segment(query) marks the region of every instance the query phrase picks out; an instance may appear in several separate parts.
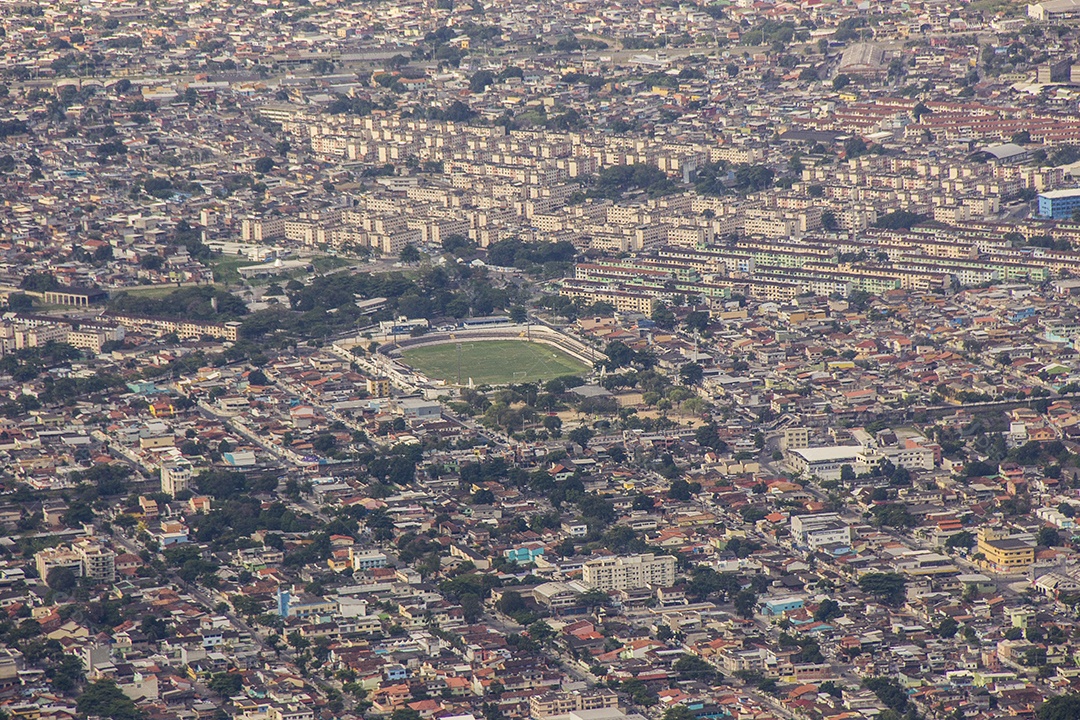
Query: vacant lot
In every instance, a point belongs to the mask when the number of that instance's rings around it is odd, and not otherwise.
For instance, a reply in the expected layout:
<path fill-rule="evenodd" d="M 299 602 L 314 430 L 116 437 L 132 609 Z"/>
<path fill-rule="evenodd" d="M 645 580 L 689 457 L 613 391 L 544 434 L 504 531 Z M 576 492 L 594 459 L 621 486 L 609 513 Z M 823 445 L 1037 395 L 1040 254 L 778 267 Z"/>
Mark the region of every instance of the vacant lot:
<path fill-rule="evenodd" d="M 457 384 L 460 370 L 460 383 L 466 385 L 471 380 L 476 385 L 533 382 L 565 375 L 578 375 L 588 370 L 586 366 L 555 348 L 537 343 L 512 340 L 485 341 L 450 343 L 403 350 L 402 358 L 405 363 L 432 378 Z"/>

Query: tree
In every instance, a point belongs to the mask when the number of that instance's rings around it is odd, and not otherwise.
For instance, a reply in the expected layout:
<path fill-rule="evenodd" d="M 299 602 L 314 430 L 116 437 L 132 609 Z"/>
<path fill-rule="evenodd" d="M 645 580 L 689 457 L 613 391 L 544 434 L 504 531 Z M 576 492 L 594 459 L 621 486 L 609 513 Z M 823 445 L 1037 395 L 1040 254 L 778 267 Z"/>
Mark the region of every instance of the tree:
<path fill-rule="evenodd" d="M 310 641 L 304 637 L 297 631 L 291 631 L 286 639 L 289 644 L 295 651 L 299 652 L 310 645 Z"/>
<path fill-rule="evenodd" d="M 859 586 L 862 591 L 875 596 L 889 604 L 898 605 L 903 600 L 906 581 L 904 576 L 894 573 L 867 573 L 860 578 L 858 582 Z"/>
<path fill-rule="evenodd" d="M 472 623 L 477 621 L 482 616 L 483 610 L 483 606 L 479 595 L 472 593 L 465 593 L 460 596 L 459 601 L 466 622 Z"/>
<path fill-rule="evenodd" d="M 843 689 L 833 681 L 824 681 L 818 687 L 818 692 L 821 693 L 827 694 L 835 698 L 841 699 L 843 695 Z"/>
<path fill-rule="evenodd" d="M 527 322 L 527 311 L 523 306 L 515 305 L 510 308 L 509 312 L 509 316 L 512 322 L 517 324 L 521 324 Z"/>
<path fill-rule="evenodd" d="M 243 676 L 238 673 L 232 672 L 215 673 L 207 685 L 209 689 L 224 698 L 232 697 L 241 691 L 243 686 Z"/>
<path fill-rule="evenodd" d="M 520 594 L 515 591 L 510 590 L 505 592 L 496 604 L 497 609 L 504 614 L 512 616 L 527 610 L 527 606 Z"/>
<path fill-rule="evenodd" d="M 935 630 L 935 634 L 942 638 L 953 638 L 959 629 L 959 623 L 952 618 L 946 618 L 940 623 Z"/>
<path fill-rule="evenodd" d="M 123 693 L 113 680 L 105 679 L 90 683 L 77 700 L 76 705 L 79 714 L 83 716 L 96 716 L 113 720 L 141 720 L 145 716 L 136 706 L 134 702 Z"/>
<path fill-rule="evenodd" d="M 594 435 L 593 431 L 586 426 L 582 425 L 575 428 L 568 433 L 567 436 L 572 442 L 582 447 L 587 446 L 588 442 Z"/>
<path fill-rule="evenodd" d="M 697 428 L 694 435 L 695 442 L 701 447 L 711 449 L 721 453 L 726 452 L 728 448 L 728 444 L 719 437 L 719 428 L 710 420 L 708 423 Z"/>
<path fill-rule="evenodd" d="M 716 684 L 719 674 L 713 666 L 701 658 L 694 655 L 684 654 L 674 663 L 673 668 L 681 680 L 698 681 L 708 685 Z"/>
<path fill-rule="evenodd" d="M 75 589 L 78 583 L 78 577 L 72 569 L 67 567 L 54 567 L 47 572 L 46 579 L 46 583 L 50 589 L 63 593 L 68 593 Z"/>
<path fill-rule="evenodd" d="M 469 82 L 470 92 L 476 94 L 483 93 L 487 87 L 495 82 L 495 78 L 494 74 L 486 70 L 480 70 L 472 75 Z"/>
<path fill-rule="evenodd" d="M 674 314 L 666 304 L 662 303 L 657 303 L 651 315 L 651 320 L 659 327 L 665 329 L 672 329 L 675 324 L 675 318 Z"/>
<path fill-rule="evenodd" d="M 898 713 L 903 713 L 908 707 L 908 695 L 895 679 L 884 677 L 865 678 L 863 685 L 872 691 L 886 707 Z"/>
<path fill-rule="evenodd" d="M 845 158 L 850 159 L 856 158 L 865 154 L 868 152 L 868 148 L 864 140 L 860 137 L 855 137 L 848 140 L 844 143 Z"/>
<path fill-rule="evenodd" d="M 685 326 L 690 330 L 701 333 L 706 331 L 710 322 L 710 315 L 708 311 L 698 311 L 696 310 L 689 313 L 686 317 L 684 321 Z"/>
<path fill-rule="evenodd" d="M 669 707 L 665 711 L 662 720 L 696 720 L 697 716 L 685 705 L 680 704 Z"/>
<path fill-rule="evenodd" d="M 12 311 L 26 311 L 33 309 L 33 298 L 23 293 L 13 293 L 8 296 L 8 309 Z"/>
<path fill-rule="evenodd" d="M 741 190 L 748 191 L 760 191 L 772 187 L 775 175 L 774 171 L 766 166 L 762 165 L 743 165 L 736 169 L 735 174 L 735 186 Z"/>
<path fill-rule="evenodd" d="M 841 73 L 835 77 L 832 83 L 833 89 L 837 91 L 841 90 L 851 83 L 851 79 L 848 75 Z"/>
<path fill-rule="evenodd" d="M 92 256 L 94 262 L 101 263 L 107 262 L 113 259 L 113 249 L 111 245 L 105 244 L 96 248 Z"/>
<path fill-rule="evenodd" d="M 969 549 L 975 546 L 976 540 L 974 534 L 969 531 L 963 530 L 949 537 L 944 544 L 947 549 L 964 548 Z"/>
<path fill-rule="evenodd" d="M 734 606 L 737 614 L 745 618 L 749 618 L 753 617 L 757 602 L 757 595 L 751 590 L 742 590 L 736 594 L 733 600 Z"/>
<path fill-rule="evenodd" d="M 311 441 L 312 447 L 315 451 L 322 455 L 328 455 L 334 451 L 337 441 L 334 435 L 328 433 L 324 433 L 317 436 Z"/>
<path fill-rule="evenodd" d="M 444 251 L 451 254 L 456 254 L 461 251 L 471 250 L 475 247 L 474 243 L 465 235 L 454 233 L 446 236 L 442 241 L 442 246 Z"/>
<path fill-rule="evenodd" d="M 774 695 L 778 693 L 778 684 L 775 678 L 763 678 L 758 682 L 756 686 L 758 690 Z"/>
<path fill-rule="evenodd" d="M 821 218 L 823 229 L 830 232 L 834 232 L 840 230 L 840 225 L 833 211 L 823 211 Z"/>
<path fill-rule="evenodd" d="M 604 607 L 610 604 L 611 600 L 609 596 L 604 591 L 597 589 L 591 589 L 581 595 L 578 599 L 579 604 L 587 608 Z"/>
<path fill-rule="evenodd" d="M 683 502 L 687 502 L 691 500 L 695 492 L 700 491 L 701 486 L 697 483 L 690 483 L 683 479 L 679 478 L 673 480 L 667 494 L 670 499 Z"/>
<path fill-rule="evenodd" d="M 885 527 L 902 528 L 911 527 L 917 524 L 917 519 L 907 512 L 906 505 L 899 503 L 887 503 L 882 505 L 878 505 L 873 508 L 871 512 L 875 517 L 877 523 Z"/>
<path fill-rule="evenodd" d="M 1070 693 L 1052 697 L 1039 707 L 1036 713 L 1039 720 L 1075 720 L 1080 717 L 1080 693 Z"/>
<path fill-rule="evenodd" d="M 557 438 L 561 437 L 562 421 L 558 416 L 550 415 L 544 418 L 543 423 L 544 428 L 550 433 L 552 437 Z"/>
<path fill-rule="evenodd" d="M 153 254 L 147 254 L 140 258 L 139 264 L 143 269 L 150 270 L 160 270 L 163 265 L 163 260 L 159 255 Z"/>
<path fill-rule="evenodd" d="M 254 163 L 253 167 L 256 173 L 264 174 L 270 172 L 275 167 L 275 163 L 272 158 L 263 156 L 257 159 Z"/>
<path fill-rule="evenodd" d="M 36 292 L 43 292 L 58 289 L 60 285 L 52 273 L 34 271 L 25 276 L 20 283 L 20 289 Z"/>
<path fill-rule="evenodd" d="M 890 229 L 900 229 L 907 230 L 926 219 L 924 216 L 904 210 L 896 210 L 878 218 L 874 225 L 875 228 Z"/>
<path fill-rule="evenodd" d="M 612 370 L 631 365 L 635 361 L 636 354 L 631 348 L 621 341 L 616 340 L 607 344 L 603 353 L 608 357 L 607 365 L 608 369 Z"/>
<path fill-rule="evenodd" d="M 399 255 L 400 262 L 411 264 L 419 262 L 421 258 L 420 252 L 415 246 L 410 243 L 405 246 L 401 251 Z"/>
<path fill-rule="evenodd" d="M 821 622 L 827 622 L 832 619 L 845 615 L 838 603 L 830 598 L 826 598 L 819 605 L 813 616 L 816 621 Z"/>
<path fill-rule="evenodd" d="M 683 384 L 691 386 L 699 384 L 703 378 L 704 372 L 702 366 L 695 362 L 684 364 L 680 369 L 679 374 Z"/>
<path fill-rule="evenodd" d="M 527 631 L 530 638 L 541 645 L 547 645 L 557 636 L 552 627 L 542 620 L 538 620 L 530 625 Z"/>
<path fill-rule="evenodd" d="M 1037 537 L 1037 542 L 1039 546 L 1052 547 L 1059 545 L 1061 541 L 1059 532 L 1054 527 L 1044 527 L 1039 530 Z"/>

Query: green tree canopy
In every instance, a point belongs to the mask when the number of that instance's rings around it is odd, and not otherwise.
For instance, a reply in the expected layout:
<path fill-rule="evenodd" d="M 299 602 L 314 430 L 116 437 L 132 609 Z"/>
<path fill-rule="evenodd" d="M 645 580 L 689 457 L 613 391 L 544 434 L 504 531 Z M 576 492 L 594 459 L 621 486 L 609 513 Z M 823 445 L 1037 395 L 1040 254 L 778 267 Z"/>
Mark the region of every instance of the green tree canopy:
<path fill-rule="evenodd" d="M 114 720 L 141 720 L 145 716 L 136 706 L 134 702 L 123 693 L 113 680 L 103 679 L 89 684 L 77 701 L 77 709 L 81 716 L 97 716 Z"/>
<path fill-rule="evenodd" d="M 903 576 L 895 573 L 868 573 L 860 578 L 858 582 L 860 589 L 867 593 L 875 596 L 889 604 L 897 605 L 903 600 L 906 580 Z"/>
<path fill-rule="evenodd" d="M 1036 713 L 1039 720 L 1075 720 L 1080 717 L 1080 693 L 1070 693 L 1053 697 L 1039 707 Z"/>

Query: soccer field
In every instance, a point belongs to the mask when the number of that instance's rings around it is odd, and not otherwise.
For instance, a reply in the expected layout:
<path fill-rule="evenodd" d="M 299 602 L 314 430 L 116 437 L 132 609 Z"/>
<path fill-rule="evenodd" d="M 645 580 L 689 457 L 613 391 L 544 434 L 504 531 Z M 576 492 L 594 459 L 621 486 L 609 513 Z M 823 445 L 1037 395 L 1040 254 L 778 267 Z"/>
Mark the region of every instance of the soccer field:
<path fill-rule="evenodd" d="M 431 378 L 443 380 L 453 384 L 457 384 L 459 368 L 461 385 L 467 385 L 470 380 L 476 385 L 533 382 L 565 375 L 579 375 L 587 371 L 588 367 L 553 347 L 537 343 L 511 340 L 492 340 L 441 344 L 402 350 L 402 361 Z"/>

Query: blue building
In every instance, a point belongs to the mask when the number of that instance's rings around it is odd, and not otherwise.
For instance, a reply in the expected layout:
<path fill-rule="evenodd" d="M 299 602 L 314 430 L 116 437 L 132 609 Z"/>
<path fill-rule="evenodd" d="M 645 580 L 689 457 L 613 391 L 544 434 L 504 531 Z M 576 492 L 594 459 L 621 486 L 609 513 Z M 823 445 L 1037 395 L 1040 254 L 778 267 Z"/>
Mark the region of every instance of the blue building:
<path fill-rule="evenodd" d="M 1038 207 L 1040 216 L 1051 219 L 1060 220 L 1071 219 L 1075 210 L 1080 209 L 1080 188 L 1047 191 L 1038 195 Z"/>
<path fill-rule="evenodd" d="M 790 597 L 773 599 L 766 602 L 763 607 L 762 614 L 768 617 L 774 617 L 781 616 L 786 612 L 795 611 L 801 609 L 804 605 L 804 598 L 792 596 Z"/>
<path fill-rule="evenodd" d="M 526 543 L 522 545 L 504 550 L 504 555 L 507 559 L 520 565 L 532 564 L 536 559 L 544 554 L 544 548 L 543 544 L 536 542 L 531 543 Z"/>
<path fill-rule="evenodd" d="M 279 589 L 278 598 L 278 615 L 283 618 L 289 617 L 290 604 L 291 596 L 289 591 L 281 589 Z"/>

